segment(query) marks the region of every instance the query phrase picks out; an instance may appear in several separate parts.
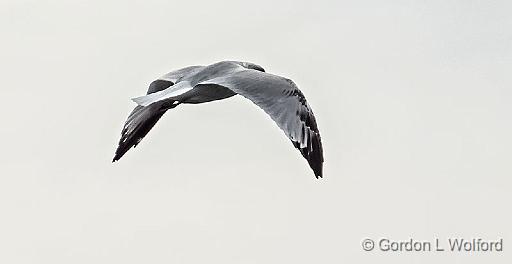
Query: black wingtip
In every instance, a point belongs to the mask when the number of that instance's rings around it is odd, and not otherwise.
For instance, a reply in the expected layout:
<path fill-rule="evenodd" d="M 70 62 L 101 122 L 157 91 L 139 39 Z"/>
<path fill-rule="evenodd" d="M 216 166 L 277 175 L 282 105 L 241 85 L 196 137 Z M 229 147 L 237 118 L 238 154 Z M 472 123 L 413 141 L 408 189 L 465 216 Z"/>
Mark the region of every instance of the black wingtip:
<path fill-rule="evenodd" d="M 146 135 L 168 109 L 176 107 L 176 105 L 168 102 L 161 103 L 156 103 L 145 107 L 139 106 L 136 107 L 129 116 L 123 129 L 121 135 L 115 154 L 112 161 L 113 163 L 121 159 L 132 147 L 136 147 L 137 145 Z"/>
<path fill-rule="evenodd" d="M 315 173 L 316 180 L 317 179 L 323 178 L 322 167 L 320 167 L 320 170 L 316 172 Z"/>
<path fill-rule="evenodd" d="M 310 163 L 311 168 L 312 168 L 316 178 L 317 179 L 323 178 L 323 161 L 315 163 Z"/>
<path fill-rule="evenodd" d="M 311 136 L 308 146 L 301 148 L 300 143 L 292 140 L 293 145 L 301 152 L 302 156 L 306 159 L 316 178 L 316 179 L 323 178 L 323 164 L 324 160 L 323 155 L 323 151 L 320 134 L 318 132 L 314 132 Z"/>
<path fill-rule="evenodd" d="M 124 131 L 118 146 L 116 150 L 115 155 L 112 160 L 112 164 L 113 163 L 121 159 L 131 148 L 136 146 L 149 130 L 148 128 L 147 131 L 135 131 L 134 132 L 130 134 L 126 134 Z"/>
<path fill-rule="evenodd" d="M 119 145 L 118 148 L 117 147 L 116 152 L 112 160 L 112 163 L 114 163 L 119 160 L 122 156 L 123 155 L 119 155 Z"/>
<path fill-rule="evenodd" d="M 112 160 L 112 163 L 114 163 L 120 160 L 121 158 L 130 148 L 127 149 L 123 152 L 125 153 L 120 154 L 122 153 L 119 153 L 120 148 L 119 146 L 114 157 Z"/>

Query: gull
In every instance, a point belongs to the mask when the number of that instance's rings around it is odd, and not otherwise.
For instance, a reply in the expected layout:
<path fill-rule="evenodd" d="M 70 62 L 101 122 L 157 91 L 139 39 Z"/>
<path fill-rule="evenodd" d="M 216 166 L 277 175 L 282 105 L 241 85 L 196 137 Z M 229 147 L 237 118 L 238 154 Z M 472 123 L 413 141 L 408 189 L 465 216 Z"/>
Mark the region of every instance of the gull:
<path fill-rule="evenodd" d="M 129 149 L 137 146 L 142 139 L 153 127 L 163 115 L 167 111 L 176 107 L 181 104 L 196 104 L 225 99 L 238 94 L 248 99 L 265 111 L 284 133 L 307 161 L 316 178 L 322 177 L 323 157 L 323 151 L 317 123 L 312 111 L 303 94 L 292 80 L 268 73 L 260 66 L 251 62 L 223 61 L 206 66 L 191 66 L 174 71 L 164 75 L 151 83 L 146 95 L 138 97 L 132 99 L 137 105 L 128 117 L 122 130 L 118 146 L 112 162 L 118 161 Z"/>

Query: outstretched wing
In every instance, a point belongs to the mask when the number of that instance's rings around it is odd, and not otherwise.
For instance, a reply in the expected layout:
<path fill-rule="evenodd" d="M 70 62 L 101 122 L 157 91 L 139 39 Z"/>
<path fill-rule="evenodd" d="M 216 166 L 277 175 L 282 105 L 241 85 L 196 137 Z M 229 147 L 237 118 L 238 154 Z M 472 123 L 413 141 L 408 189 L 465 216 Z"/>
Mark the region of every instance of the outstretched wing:
<path fill-rule="evenodd" d="M 267 73 L 249 69 L 239 70 L 226 75 L 205 81 L 200 84 L 213 84 L 220 85 L 229 89 L 236 93 L 241 95 L 250 100 L 264 110 L 277 124 L 284 132 L 307 161 L 314 172 L 316 177 L 322 177 L 323 153 L 320 135 L 314 115 L 303 94 L 298 88 L 293 81 L 285 78 Z"/>
<path fill-rule="evenodd" d="M 119 141 L 113 161 L 117 161 L 130 149 L 138 144 L 154 126 L 167 110 L 175 107 L 174 102 L 164 102 L 147 106 L 141 106 L 139 105 L 134 108 L 126 120 L 121 133 L 121 137 Z M 147 93 L 149 95 L 165 90 L 173 85 L 183 77 L 189 74 L 193 74 L 198 70 L 204 68 L 204 66 L 191 66 L 168 73 L 154 81 L 150 84 Z"/>

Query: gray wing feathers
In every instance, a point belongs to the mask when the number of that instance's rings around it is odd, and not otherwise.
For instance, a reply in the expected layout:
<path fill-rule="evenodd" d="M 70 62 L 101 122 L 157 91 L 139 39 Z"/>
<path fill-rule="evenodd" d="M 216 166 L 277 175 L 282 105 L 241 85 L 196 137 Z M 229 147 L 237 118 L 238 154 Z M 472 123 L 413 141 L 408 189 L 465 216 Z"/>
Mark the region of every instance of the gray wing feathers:
<path fill-rule="evenodd" d="M 202 83 L 215 84 L 223 86 L 245 97 L 253 102 L 265 111 L 285 133 L 295 146 L 308 161 L 316 176 L 322 178 L 323 153 L 320 136 L 314 115 L 303 94 L 291 80 L 278 76 L 253 70 L 244 70 L 231 73 L 227 75 L 202 82 Z"/>
<path fill-rule="evenodd" d="M 199 71 L 205 68 L 205 66 L 191 66 L 184 68 L 174 71 L 168 73 L 164 75 L 157 79 L 169 81 L 175 83 L 177 82 L 185 76 L 197 73 Z"/>

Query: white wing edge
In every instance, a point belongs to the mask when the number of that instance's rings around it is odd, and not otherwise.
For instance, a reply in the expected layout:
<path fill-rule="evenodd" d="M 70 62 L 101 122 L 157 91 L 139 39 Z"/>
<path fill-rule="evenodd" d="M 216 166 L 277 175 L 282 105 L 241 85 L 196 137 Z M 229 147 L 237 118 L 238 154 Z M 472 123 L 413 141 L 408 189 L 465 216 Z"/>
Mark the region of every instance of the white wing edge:
<path fill-rule="evenodd" d="M 189 91 L 193 88 L 189 82 L 183 81 L 185 82 L 180 82 L 164 90 L 154 93 L 134 98 L 131 100 L 133 101 L 139 105 L 143 106 L 147 106 L 153 103 L 173 97 L 180 95 Z"/>

